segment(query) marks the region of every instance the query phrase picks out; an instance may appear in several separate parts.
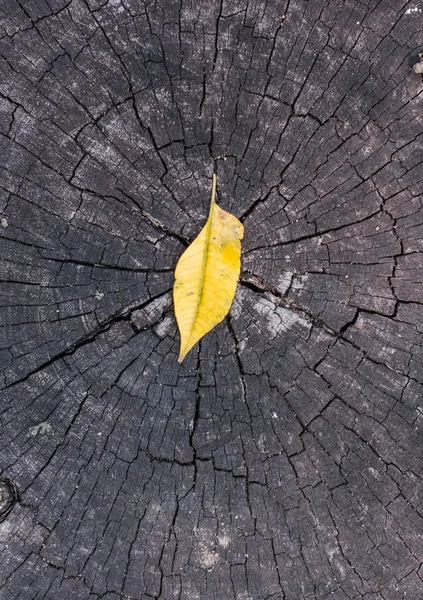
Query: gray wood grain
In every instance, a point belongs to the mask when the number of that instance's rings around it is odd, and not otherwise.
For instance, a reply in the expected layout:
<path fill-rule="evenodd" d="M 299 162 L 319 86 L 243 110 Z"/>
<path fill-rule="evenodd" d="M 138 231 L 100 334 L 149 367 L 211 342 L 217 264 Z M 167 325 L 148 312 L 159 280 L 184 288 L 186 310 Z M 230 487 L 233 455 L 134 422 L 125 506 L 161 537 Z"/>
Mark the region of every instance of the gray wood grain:
<path fill-rule="evenodd" d="M 5 509 L 0 529 L 0 598 L 6 600 L 360 600 L 419 600 L 423 597 L 422 430 L 423 402 L 423 207 L 423 88 L 418 66 L 423 46 L 423 7 L 419 1 L 243 0 L 161 2 L 137 0 L 0 0 L 0 234 L 1 338 L 0 471 Z M 218 174 L 219 205 L 241 218 L 245 227 L 241 281 L 229 316 L 178 365 L 178 336 L 171 306 L 172 272 L 181 253 L 207 219 L 213 170 Z"/>

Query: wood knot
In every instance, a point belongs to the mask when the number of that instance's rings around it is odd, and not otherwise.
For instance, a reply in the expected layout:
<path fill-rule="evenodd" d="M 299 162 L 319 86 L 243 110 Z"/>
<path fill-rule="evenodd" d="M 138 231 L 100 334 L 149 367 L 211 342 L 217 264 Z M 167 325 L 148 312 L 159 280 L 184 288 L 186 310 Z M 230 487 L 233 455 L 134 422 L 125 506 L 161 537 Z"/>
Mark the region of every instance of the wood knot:
<path fill-rule="evenodd" d="M 8 515 L 12 509 L 15 504 L 20 501 L 20 495 L 19 491 L 17 487 L 10 479 L 6 478 L 0 477 L 0 522 L 2 522 Z"/>

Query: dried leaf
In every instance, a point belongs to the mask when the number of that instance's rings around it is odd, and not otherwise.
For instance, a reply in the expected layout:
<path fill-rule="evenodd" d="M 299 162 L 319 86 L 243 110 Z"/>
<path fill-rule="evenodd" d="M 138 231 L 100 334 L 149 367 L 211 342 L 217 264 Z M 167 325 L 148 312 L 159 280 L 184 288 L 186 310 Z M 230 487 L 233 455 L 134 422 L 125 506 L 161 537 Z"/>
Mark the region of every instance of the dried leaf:
<path fill-rule="evenodd" d="M 174 298 L 175 312 L 181 338 L 179 362 L 181 362 L 192 347 L 208 332 L 221 322 L 228 313 L 234 297 L 240 270 L 241 241 L 244 230 L 243 225 L 236 217 L 220 208 L 215 202 L 216 186 L 216 176 L 213 174 L 212 196 L 209 216 L 206 224 L 197 237 L 181 256 L 175 270 Z"/>

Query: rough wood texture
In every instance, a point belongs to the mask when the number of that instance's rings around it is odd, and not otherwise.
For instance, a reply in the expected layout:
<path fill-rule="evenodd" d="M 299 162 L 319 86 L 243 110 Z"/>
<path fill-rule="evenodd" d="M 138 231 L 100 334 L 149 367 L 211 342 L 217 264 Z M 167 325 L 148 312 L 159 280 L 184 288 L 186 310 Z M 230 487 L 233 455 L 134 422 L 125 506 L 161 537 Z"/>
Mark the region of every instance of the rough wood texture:
<path fill-rule="evenodd" d="M 0 525 L 0 598 L 7 600 L 171 600 L 420 600 L 423 596 L 422 428 L 423 406 L 423 206 L 423 81 L 417 65 L 423 44 L 423 6 L 420 0 L 214 0 L 162 2 L 135 0 L 2 0 L 0 55 L 2 351 L 0 473 L 20 490 L 21 498 Z M 177 258 L 205 223 L 213 168 L 218 170 L 221 206 L 242 218 L 245 228 L 242 281 L 230 316 L 178 365 L 178 340 L 169 293 Z"/>

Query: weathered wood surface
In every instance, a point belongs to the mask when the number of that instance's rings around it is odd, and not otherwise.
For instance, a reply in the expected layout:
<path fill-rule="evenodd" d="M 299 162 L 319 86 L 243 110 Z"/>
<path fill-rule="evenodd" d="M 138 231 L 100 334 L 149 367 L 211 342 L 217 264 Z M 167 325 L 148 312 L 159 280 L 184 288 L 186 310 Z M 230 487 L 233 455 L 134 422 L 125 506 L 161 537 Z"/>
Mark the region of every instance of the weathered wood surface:
<path fill-rule="evenodd" d="M 417 64 L 423 44 L 423 3 L 403 0 L 242 0 L 163 2 L 132 0 L 2 0 L 0 45 L 2 377 L 0 470 L 20 490 L 21 498 L 1 524 L 0 598 L 10 600 L 117 600 L 121 599 L 240 600 L 420 600 L 423 596 L 422 490 L 423 298 L 423 85 Z M 169 292 L 178 255 L 205 223 L 213 168 L 218 171 L 221 206 L 242 218 L 245 228 L 242 280 L 230 317 L 193 350 L 182 365 L 177 363 L 178 341 Z"/>

